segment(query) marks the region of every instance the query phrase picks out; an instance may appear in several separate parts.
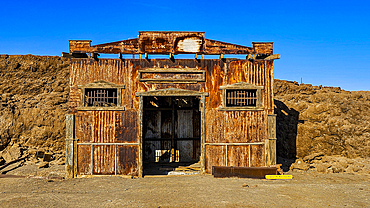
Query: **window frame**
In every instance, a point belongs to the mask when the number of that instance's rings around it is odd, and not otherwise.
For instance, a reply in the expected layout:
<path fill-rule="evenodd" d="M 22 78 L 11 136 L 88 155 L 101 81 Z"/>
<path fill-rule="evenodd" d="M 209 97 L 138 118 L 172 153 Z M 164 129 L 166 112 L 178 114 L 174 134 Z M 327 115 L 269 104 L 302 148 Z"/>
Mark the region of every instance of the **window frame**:
<path fill-rule="evenodd" d="M 81 99 L 80 106 L 76 108 L 78 109 L 76 110 L 83 110 L 81 111 L 88 110 L 125 110 L 125 107 L 121 105 L 123 104 L 121 103 L 122 97 L 122 89 L 125 89 L 125 85 L 119 85 L 102 80 L 94 82 L 84 85 L 78 85 L 78 87 L 81 91 Z M 85 89 L 116 89 L 117 91 L 117 106 L 108 106 L 104 107 L 90 106 L 86 106 L 85 97 Z"/>
<path fill-rule="evenodd" d="M 262 91 L 264 88 L 264 86 L 259 86 L 251 84 L 244 82 L 240 82 L 224 86 L 219 86 L 222 91 L 222 106 L 219 107 L 219 110 L 226 111 L 261 111 L 265 109 L 262 105 Z M 226 106 L 227 98 L 226 99 L 227 94 L 226 90 L 256 90 L 256 106 Z"/>

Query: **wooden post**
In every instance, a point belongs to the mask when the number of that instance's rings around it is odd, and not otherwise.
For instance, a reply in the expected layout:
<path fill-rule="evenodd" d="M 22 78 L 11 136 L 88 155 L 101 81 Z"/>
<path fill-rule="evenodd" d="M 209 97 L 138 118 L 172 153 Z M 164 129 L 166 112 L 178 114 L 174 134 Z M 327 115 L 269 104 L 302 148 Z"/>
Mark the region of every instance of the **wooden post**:
<path fill-rule="evenodd" d="M 206 128 L 205 130 L 205 96 L 201 96 L 200 104 L 201 120 L 201 154 L 200 158 L 201 168 L 201 173 L 203 174 L 206 172 L 205 167 L 205 132 Z"/>
<path fill-rule="evenodd" d="M 139 140 L 138 157 L 138 177 L 141 178 L 143 177 L 143 155 L 142 150 L 143 146 L 142 131 L 142 127 L 143 121 L 142 123 L 143 115 L 143 96 L 139 96 L 139 114 L 138 118 L 139 136 Z"/>
<path fill-rule="evenodd" d="M 276 114 L 271 114 L 273 115 L 268 115 L 268 136 L 269 136 L 268 140 L 265 140 L 265 144 L 266 160 L 266 165 L 275 165 L 276 163 L 276 139 L 277 141 L 276 134 Z"/>
<path fill-rule="evenodd" d="M 73 178 L 75 174 L 75 169 L 74 165 L 75 161 L 74 155 L 75 151 L 75 147 L 74 142 L 75 144 L 74 137 L 74 115 L 72 114 L 67 114 L 66 117 L 66 161 L 65 166 L 66 174 L 66 178 Z"/>

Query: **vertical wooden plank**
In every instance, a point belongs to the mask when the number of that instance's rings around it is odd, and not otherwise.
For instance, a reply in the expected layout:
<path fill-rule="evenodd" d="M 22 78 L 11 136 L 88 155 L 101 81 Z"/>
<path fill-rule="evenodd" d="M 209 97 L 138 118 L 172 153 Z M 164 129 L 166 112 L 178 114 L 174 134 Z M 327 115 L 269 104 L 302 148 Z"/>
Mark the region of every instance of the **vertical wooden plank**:
<path fill-rule="evenodd" d="M 205 139 L 206 141 L 205 135 L 206 131 L 205 114 L 205 96 L 201 96 L 200 105 L 200 109 L 201 117 L 200 115 L 201 123 L 201 143 L 200 141 L 201 149 L 200 161 L 201 165 L 201 173 L 205 173 L 206 171 L 206 166 L 205 161 L 206 157 L 205 146 Z"/>
<path fill-rule="evenodd" d="M 139 108 L 138 110 L 139 114 L 138 118 L 139 136 L 139 142 L 138 159 L 138 175 L 141 179 L 143 176 L 143 155 L 142 150 L 143 146 L 142 129 L 143 121 L 142 123 L 143 115 L 143 97 L 141 96 L 139 96 Z"/>
<path fill-rule="evenodd" d="M 271 114 L 273 115 L 268 115 L 268 140 L 267 144 L 269 146 L 265 148 L 267 156 L 265 157 L 268 159 L 266 163 L 268 164 L 266 165 L 272 165 L 276 164 L 276 114 Z"/>
<path fill-rule="evenodd" d="M 67 114 L 69 115 L 66 115 L 66 150 L 65 154 L 66 160 L 65 164 L 66 176 L 68 178 L 73 178 L 74 176 L 74 167 L 75 159 L 74 154 L 74 132 L 75 116 L 71 114 Z"/>

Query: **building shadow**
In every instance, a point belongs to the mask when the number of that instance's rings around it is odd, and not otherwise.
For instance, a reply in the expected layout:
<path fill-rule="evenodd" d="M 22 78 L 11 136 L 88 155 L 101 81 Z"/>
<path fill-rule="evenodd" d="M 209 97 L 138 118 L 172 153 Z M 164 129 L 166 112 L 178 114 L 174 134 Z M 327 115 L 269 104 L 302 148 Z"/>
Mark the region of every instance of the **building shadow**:
<path fill-rule="evenodd" d="M 283 102 L 278 100 L 274 100 L 275 108 L 275 114 L 277 115 L 276 120 L 276 126 L 277 142 L 276 146 L 277 150 L 277 162 L 282 165 L 283 171 L 288 171 L 292 163 L 294 163 L 296 158 L 297 150 L 296 142 L 297 140 L 297 133 L 298 123 L 303 122 L 299 120 L 299 112 L 292 108 L 287 107 Z"/>

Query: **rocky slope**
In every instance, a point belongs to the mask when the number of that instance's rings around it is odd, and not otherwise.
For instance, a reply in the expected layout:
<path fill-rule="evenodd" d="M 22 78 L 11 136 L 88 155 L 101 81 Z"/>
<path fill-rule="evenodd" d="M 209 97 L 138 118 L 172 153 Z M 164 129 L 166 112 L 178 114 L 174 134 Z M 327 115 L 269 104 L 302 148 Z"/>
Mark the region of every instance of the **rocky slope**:
<path fill-rule="evenodd" d="M 8 160 L 13 159 L 36 149 L 42 149 L 47 152 L 55 152 L 62 154 L 64 150 L 65 126 L 65 114 L 67 113 L 69 65 L 68 59 L 59 57 L 26 55 L 24 56 L 16 56 L 0 55 L 0 151 L 7 147 L 3 152 L 3 157 L 7 157 Z M 12 146 L 20 146 L 10 152 Z"/>
<path fill-rule="evenodd" d="M 292 164 L 289 169 L 304 171 L 335 172 L 351 172 L 370 173 L 370 92 L 366 91 L 344 91 L 339 88 L 331 87 L 314 86 L 307 84 L 300 84 L 293 82 L 279 80 L 275 80 L 275 84 L 274 88 L 277 119 L 277 154 L 281 157 L 279 162 L 283 163 L 292 159 Z"/>
<path fill-rule="evenodd" d="M 313 164 L 327 156 L 327 161 L 335 161 L 334 157 L 351 159 L 358 158 L 368 159 L 370 155 L 370 92 L 366 91 L 351 92 L 342 90 L 339 88 L 315 86 L 280 80 L 275 80 L 274 88 L 277 119 L 277 153 L 279 157 L 294 160 L 300 158 L 292 167 L 302 167 L 307 170 L 307 165 L 317 169 Z M 4 159 L 9 160 L 29 154 L 49 153 L 56 159 L 63 157 L 65 132 L 65 114 L 67 113 L 69 64 L 68 59 L 59 57 L 26 55 L 22 56 L 16 56 L 0 55 L 0 166 Z M 306 159 L 312 157 L 317 158 L 312 160 Z"/>
<path fill-rule="evenodd" d="M 308 84 L 300 84 L 292 82 L 279 80 L 275 80 L 275 84 L 274 88 L 277 119 L 278 154 L 283 157 L 292 158 L 296 157 L 302 158 L 311 154 L 321 152 L 326 155 L 339 155 L 350 158 L 362 157 L 365 158 L 370 156 L 370 92 L 366 91 L 345 91 L 338 88 L 317 86 L 313 86 Z"/>

